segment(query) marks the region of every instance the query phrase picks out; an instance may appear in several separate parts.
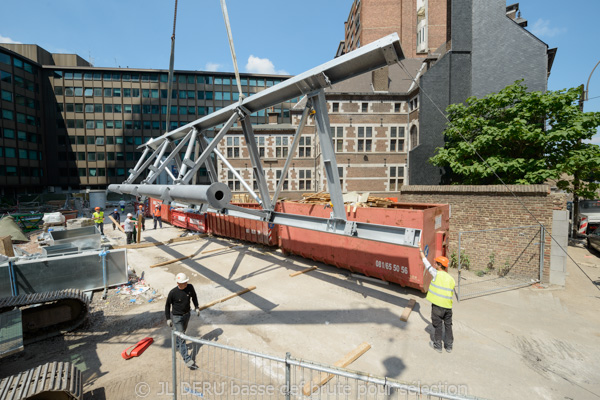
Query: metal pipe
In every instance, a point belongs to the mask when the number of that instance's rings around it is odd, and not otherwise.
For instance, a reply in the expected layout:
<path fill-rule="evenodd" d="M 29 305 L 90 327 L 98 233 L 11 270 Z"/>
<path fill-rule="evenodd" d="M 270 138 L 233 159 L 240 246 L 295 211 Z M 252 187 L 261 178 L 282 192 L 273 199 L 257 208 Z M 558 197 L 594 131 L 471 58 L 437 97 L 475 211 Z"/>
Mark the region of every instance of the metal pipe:
<path fill-rule="evenodd" d="M 151 185 L 141 184 L 137 185 L 123 184 L 117 184 L 109 185 L 108 190 L 118 193 L 125 194 L 131 194 L 137 196 L 144 196 L 148 197 L 159 198 L 166 202 L 177 201 L 192 204 L 208 204 L 217 209 L 221 209 L 230 202 L 232 196 L 229 188 L 224 183 L 216 182 L 209 185 Z"/>
<path fill-rule="evenodd" d="M 184 136 L 188 130 L 194 127 L 200 131 L 215 127 L 224 123 L 239 106 L 244 107 L 251 114 L 258 111 L 278 104 L 290 99 L 296 98 L 364 73 L 389 65 L 395 64 L 405 58 L 401 46 L 398 34 L 394 33 L 381 39 L 363 46 L 358 49 L 329 61 L 321 65 L 244 99 L 238 103 L 234 103 L 220 110 L 183 126 L 150 141 L 142 146 L 157 148 L 166 140 L 174 141 Z"/>
<path fill-rule="evenodd" d="M 196 141 L 196 140 L 198 132 L 195 128 L 192 130 L 192 134 L 188 144 L 184 158 L 184 162 L 183 162 L 180 170 L 177 179 L 182 179 L 185 174 L 187 170 L 187 168 L 186 161 L 190 159 L 191 154 L 194 148 L 197 146 Z"/>
<path fill-rule="evenodd" d="M 177 384 L 176 361 L 176 340 L 175 331 L 172 326 L 171 329 L 171 336 L 172 344 L 171 342 L 172 354 L 172 375 L 173 395 L 173 399 L 176 400 L 177 398 Z"/>
<path fill-rule="evenodd" d="M 102 262 L 103 279 L 104 291 L 102 296 L 102 300 L 107 298 L 108 285 L 107 276 L 107 270 L 106 257 L 110 252 L 105 249 L 99 253 L 100 258 L 101 256 Z"/>

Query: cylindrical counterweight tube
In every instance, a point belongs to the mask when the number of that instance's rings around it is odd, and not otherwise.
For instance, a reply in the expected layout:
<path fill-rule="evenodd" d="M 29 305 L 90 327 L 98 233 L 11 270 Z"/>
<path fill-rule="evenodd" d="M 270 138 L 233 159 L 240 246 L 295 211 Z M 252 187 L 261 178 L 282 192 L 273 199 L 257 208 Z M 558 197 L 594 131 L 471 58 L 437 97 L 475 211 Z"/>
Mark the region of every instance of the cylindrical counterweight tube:
<path fill-rule="evenodd" d="M 221 209 L 230 202 L 232 195 L 230 190 L 227 185 L 219 182 L 215 182 L 210 185 L 173 185 L 115 184 L 109 185 L 108 190 L 123 194 L 131 194 L 137 196 L 143 196 L 157 198 L 166 201 L 178 201 L 189 204 L 208 204 L 217 209 Z"/>

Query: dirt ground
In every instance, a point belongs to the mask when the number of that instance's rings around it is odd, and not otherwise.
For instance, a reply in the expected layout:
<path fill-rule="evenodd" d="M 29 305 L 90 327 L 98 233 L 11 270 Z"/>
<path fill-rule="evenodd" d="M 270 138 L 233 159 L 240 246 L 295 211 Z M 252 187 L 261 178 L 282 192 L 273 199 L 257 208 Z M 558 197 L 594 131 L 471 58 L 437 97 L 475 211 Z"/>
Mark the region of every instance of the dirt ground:
<path fill-rule="evenodd" d="M 569 253 L 579 266 L 569 261 L 567 287 L 529 287 L 454 303 L 455 346 L 452 354 L 434 352 L 427 344 L 431 333 L 430 304 L 420 291 L 358 279 L 346 271 L 294 256 L 286 256 L 271 248 L 220 238 L 210 238 L 128 251 L 128 263 L 150 288 L 141 296 L 122 295 L 119 288 L 111 288 L 105 301 L 99 292 L 94 294 L 88 319 L 82 328 L 62 336 L 29 345 L 20 353 L 1 360 L 0 378 L 52 361 L 71 361 L 83 371 L 85 399 L 159 399 L 172 398 L 161 390 L 171 382 L 171 341 L 164 310 L 165 297 L 174 284 L 175 273 L 185 272 L 196 289 L 201 305 L 254 285 L 256 290 L 210 308 L 191 318 L 187 334 L 236 347 L 281 357 L 290 351 L 294 357 L 332 364 L 365 341 L 372 348 L 348 368 L 412 383 L 429 384 L 447 382 L 468 387 L 468 395 L 494 399 L 588 399 L 600 397 L 600 319 L 597 314 L 600 297 L 600 258 L 581 246 L 569 246 Z M 144 241 L 163 241 L 181 235 L 184 231 L 165 224 L 163 229 L 147 230 L 142 235 Z M 146 337 L 152 337 L 155 342 L 139 357 L 124 361 L 121 352 Z M 112 244 L 124 244 L 124 236 L 107 224 L 104 231 Z M 198 254 L 192 259 L 152 269 L 150 265 L 194 253 Z M 407 323 L 398 319 L 410 299 L 418 301 Z M 314 265 L 319 269 L 291 278 L 289 274 Z"/>

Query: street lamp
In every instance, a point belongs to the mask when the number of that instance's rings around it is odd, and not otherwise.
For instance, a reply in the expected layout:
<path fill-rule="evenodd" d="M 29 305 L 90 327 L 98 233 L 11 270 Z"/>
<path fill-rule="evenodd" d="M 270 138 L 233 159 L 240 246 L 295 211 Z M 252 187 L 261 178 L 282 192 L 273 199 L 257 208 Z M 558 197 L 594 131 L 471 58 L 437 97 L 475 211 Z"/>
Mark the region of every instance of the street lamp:
<path fill-rule="evenodd" d="M 583 101 L 585 101 L 589 100 L 589 83 L 593 73 L 598 65 L 600 65 L 600 59 L 598 62 L 592 70 L 589 77 L 588 78 L 585 89 L 583 95 Z"/>

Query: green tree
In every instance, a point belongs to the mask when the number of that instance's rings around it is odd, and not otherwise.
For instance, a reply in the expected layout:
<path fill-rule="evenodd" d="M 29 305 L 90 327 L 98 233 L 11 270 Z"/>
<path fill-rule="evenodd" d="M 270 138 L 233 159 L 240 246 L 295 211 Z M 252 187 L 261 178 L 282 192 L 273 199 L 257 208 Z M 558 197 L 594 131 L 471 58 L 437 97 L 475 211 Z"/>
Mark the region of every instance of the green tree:
<path fill-rule="evenodd" d="M 501 184 L 494 172 L 507 184 L 539 184 L 554 180 L 559 188 L 581 197 L 594 198 L 600 185 L 594 178 L 600 176 L 600 146 L 586 142 L 595 134 L 600 123 L 600 112 L 582 112 L 578 104 L 582 92 L 578 87 L 566 90 L 541 92 L 528 92 L 521 80 L 481 99 L 470 97 L 465 104 L 451 104 L 446 111 L 450 121 L 444 132 L 446 140 L 444 148 L 437 148 L 435 156 L 430 159 L 431 164 L 446 168 L 445 182 L 460 184 Z M 573 175 L 581 178 L 579 185 L 573 185 Z"/>

